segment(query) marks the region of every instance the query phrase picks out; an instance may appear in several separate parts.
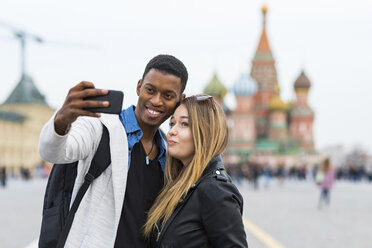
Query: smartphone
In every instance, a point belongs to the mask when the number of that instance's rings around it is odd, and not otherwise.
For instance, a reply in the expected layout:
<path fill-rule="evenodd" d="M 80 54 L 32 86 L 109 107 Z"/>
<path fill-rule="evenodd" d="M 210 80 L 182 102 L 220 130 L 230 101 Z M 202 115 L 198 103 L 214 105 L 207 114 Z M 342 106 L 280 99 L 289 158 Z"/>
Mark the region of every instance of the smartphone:
<path fill-rule="evenodd" d="M 109 101 L 110 105 L 108 107 L 90 108 L 84 108 L 87 110 L 92 112 L 103 113 L 116 114 L 120 114 L 122 110 L 122 106 L 124 95 L 122 91 L 109 90 L 108 94 L 107 95 L 103 95 L 91 97 L 84 98 L 84 100 L 106 101 Z"/>

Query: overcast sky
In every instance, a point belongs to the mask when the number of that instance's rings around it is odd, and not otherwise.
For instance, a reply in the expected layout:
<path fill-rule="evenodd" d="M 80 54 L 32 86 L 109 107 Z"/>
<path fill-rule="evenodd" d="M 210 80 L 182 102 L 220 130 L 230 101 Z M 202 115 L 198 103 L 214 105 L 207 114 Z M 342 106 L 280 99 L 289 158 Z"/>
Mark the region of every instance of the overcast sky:
<path fill-rule="evenodd" d="M 136 103 L 135 86 L 149 60 L 157 54 L 172 54 L 182 60 L 188 68 L 189 78 L 186 94 L 200 93 L 215 72 L 227 87 L 231 87 L 240 74 L 249 72 L 262 28 L 261 0 L 239 0 L 223 1 L 217 0 L 95 1 L 0 0 L 0 23 L 6 23 L 41 37 L 46 41 L 41 45 L 31 40 L 27 45 L 26 58 L 27 71 L 52 107 L 58 108 L 63 102 L 69 88 L 83 80 L 92 81 L 99 88 L 123 90 L 125 94 L 124 107 Z M 267 30 L 270 44 L 276 63 L 282 98 L 287 101 L 294 99 L 293 84 L 303 67 L 312 83 L 309 98 L 310 105 L 315 111 L 314 135 L 317 148 L 340 144 L 348 146 L 359 144 L 372 151 L 372 115 L 370 95 L 372 91 L 371 69 L 372 61 L 372 0 L 366 0 L 275 0 L 268 0 Z M 4 101 L 20 79 L 20 45 L 4 25 L 0 25 L 0 102 Z M 235 102 L 230 94 L 227 98 L 227 104 L 233 107 Z"/>

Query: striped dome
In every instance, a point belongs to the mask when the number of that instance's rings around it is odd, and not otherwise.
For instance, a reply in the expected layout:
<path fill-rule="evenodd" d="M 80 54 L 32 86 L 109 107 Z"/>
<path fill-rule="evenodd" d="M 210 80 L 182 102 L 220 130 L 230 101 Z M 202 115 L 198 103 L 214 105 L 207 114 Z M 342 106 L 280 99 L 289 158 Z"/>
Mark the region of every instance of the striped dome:
<path fill-rule="evenodd" d="M 212 79 L 204 89 L 203 93 L 206 94 L 210 95 L 217 98 L 223 99 L 227 93 L 227 89 L 226 88 L 221 82 L 217 76 L 215 72 Z"/>
<path fill-rule="evenodd" d="M 233 87 L 233 91 L 236 96 L 250 96 L 254 95 L 257 91 L 257 84 L 255 80 L 244 73 L 242 73 L 239 78 L 234 84 Z"/>

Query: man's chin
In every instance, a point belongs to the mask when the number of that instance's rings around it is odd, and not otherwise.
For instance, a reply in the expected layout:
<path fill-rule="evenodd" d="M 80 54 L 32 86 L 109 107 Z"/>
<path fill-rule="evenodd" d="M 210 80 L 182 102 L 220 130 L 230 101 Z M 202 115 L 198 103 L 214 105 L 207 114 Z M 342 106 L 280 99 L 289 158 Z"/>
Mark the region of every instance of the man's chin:
<path fill-rule="evenodd" d="M 165 120 L 164 121 L 162 120 L 147 120 L 143 123 L 146 125 L 150 127 L 158 128 Z"/>

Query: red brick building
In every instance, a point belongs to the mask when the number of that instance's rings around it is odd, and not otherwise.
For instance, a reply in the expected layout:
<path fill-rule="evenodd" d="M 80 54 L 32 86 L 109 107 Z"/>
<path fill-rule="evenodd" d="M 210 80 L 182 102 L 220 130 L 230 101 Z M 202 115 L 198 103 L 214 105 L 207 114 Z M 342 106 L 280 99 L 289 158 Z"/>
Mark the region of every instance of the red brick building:
<path fill-rule="evenodd" d="M 204 92 L 213 96 L 220 101 L 227 113 L 229 130 L 229 145 L 224 157 L 228 162 L 235 163 L 247 161 L 251 159 L 260 160 L 264 163 L 281 164 L 294 164 L 303 163 L 305 157 L 306 161 L 316 160 L 316 153 L 314 148 L 313 131 L 314 114 L 307 101 L 309 90 L 312 85 L 303 70 L 294 84 L 296 98 L 291 102 L 284 102 L 280 96 L 280 90 L 274 58 L 271 51 L 266 30 L 267 9 L 265 5 L 262 9 L 263 17 L 263 26 L 257 49 L 253 58 L 250 74 L 242 74 L 235 82 L 231 90 L 236 99 L 236 108 L 229 111 L 223 103 L 223 99 L 227 91 L 225 87 L 215 74 L 212 80 L 205 88 Z"/>

